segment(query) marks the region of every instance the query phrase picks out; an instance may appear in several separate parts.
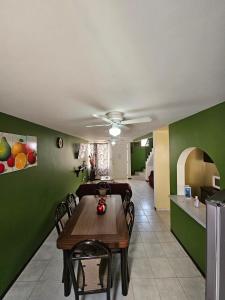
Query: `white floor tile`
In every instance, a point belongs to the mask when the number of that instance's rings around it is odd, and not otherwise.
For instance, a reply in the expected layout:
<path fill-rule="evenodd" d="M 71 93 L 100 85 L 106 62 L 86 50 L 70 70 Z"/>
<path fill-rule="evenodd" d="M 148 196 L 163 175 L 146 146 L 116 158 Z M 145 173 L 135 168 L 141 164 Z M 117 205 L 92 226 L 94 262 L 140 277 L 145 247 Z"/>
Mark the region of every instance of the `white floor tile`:
<path fill-rule="evenodd" d="M 155 232 L 140 232 L 139 235 L 141 235 L 141 236 L 143 243 L 159 243 L 159 238 L 158 240 L 157 236 Z"/>
<path fill-rule="evenodd" d="M 172 242 L 168 243 L 161 243 L 161 245 L 165 253 L 166 257 L 171 258 L 179 258 L 186 257 L 187 255 L 183 249 L 180 246 L 179 247 L 177 242 Z"/>
<path fill-rule="evenodd" d="M 47 240 L 49 241 L 44 242 L 42 246 L 40 248 L 36 253 L 32 260 L 48 260 L 52 259 L 54 255 L 57 255 L 57 252 L 63 252 L 56 248 L 56 246 L 55 242 L 51 241 Z"/>
<path fill-rule="evenodd" d="M 61 300 L 63 299 L 74 300 L 74 293 L 72 289 L 71 293 L 69 297 L 64 297 L 64 293 L 63 284 L 52 280 L 47 280 L 45 281 L 39 281 L 35 287 L 29 299 L 30 300 Z"/>
<path fill-rule="evenodd" d="M 150 264 L 155 278 L 161 278 L 172 277 L 176 277 L 176 276 L 172 268 L 171 267 L 167 258 L 152 258 L 148 260 L 150 260 Z"/>
<path fill-rule="evenodd" d="M 138 216 L 142 216 L 143 215 L 144 216 L 145 215 L 145 211 L 144 210 L 135 208 L 135 217 Z"/>
<path fill-rule="evenodd" d="M 51 280 L 56 282 L 60 282 L 62 281 L 63 263 L 63 258 L 59 259 L 61 260 L 57 259 L 52 259 L 47 266 L 40 279 L 42 281 L 47 280 Z"/>
<path fill-rule="evenodd" d="M 161 243 L 173 242 L 176 241 L 176 240 L 172 234 L 173 233 L 167 232 L 156 232 L 157 237 Z"/>
<path fill-rule="evenodd" d="M 16 282 L 12 287 L 4 298 L 4 300 L 27 300 L 31 294 L 36 284 L 36 282 Z"/>
<path fill-rule="evenodd" d="M 145 209 L 144 212 L 146 216 L 157 216 L 156 210 L 153 208 L 151 209 Z"/>
<path fill-rule="evenodd" d="M 133 231 L 137 231 L 139 232 L 146 231 L 154 231 L 154 226 L 151 226 L 149 222 L 145 222 L 141 223 L 138 223 L 134 224 L 133 229 Z"/>
<path fill-rule="evenodd" d="M 137 232 L 133 231 L 131 236 L 130 243 L 143 243 L 143 239 L 141 234 L 139 233 L 141 232 Z"/>
<path fill-rule="evenodd" d="M 200 278 L 179 278 L 182 288 L 183 288 L 188 300 L 205 300 L 205 281 L 203 278 L 199 277 Z"/>
<path fill-rule="evenodd" d="M 148 220 L 146 216 L 144 215 L 135 215 L 135 223 L 144 222 L 148 222 Z"/>
<path fill-rule="evenodd" d="M 193 263 L 188 256 L 183 258 L 168 258 L 169 262 L 177 277 L 200 277 L 201 275 L 201 274 Z"/>
<path fill-rule="evenodd" d="M 144 243 L 144 246 L 147 257 L 152 258 L 165 257 L 165 254 L 162 247 L 160 243 Z"/>
<path fill-rule="evenodd" d="M 134 258 L 129 260 L 129 264 L 130 270 L 131 278 L 154 278 L 150 263 L 149 259 L 143 258 L 145 259 L 138 258 Z"/>
<path fill-rule="evenodd" d="M 139 243 L 135 244 L 130 244 L 128 253 L 129 255 L 129 257 L 136 258 L 145 258 L 147 257 L 146 254 L 145 250 L 144 245 L 143 243 Z"/>
<path fill-rule="evenodd" d="M 44 272 L 49 262 L 49 261 L 42 260 L 44 261 L 39 261 L 31 260 L 30 262 L 22 273 L 19 277 L 17 281 L 38 281 Z"/>
<path fill-rule="evenodd" d="M 178 279 L 176 278 L 165 278 L 161 279 L 155 279 L 156 281 L 157 287 L 159 291 L 160 297 L 161 300 L 187 300 L 187 299 L 183 290 Z"/>
<path fill-rule="evenodd" d="M 155 280 L 153 279 L 134 278 L 130 281 L 132 281 L 134 296 L 135 300 L 160 300 L 160 297 Z"/>

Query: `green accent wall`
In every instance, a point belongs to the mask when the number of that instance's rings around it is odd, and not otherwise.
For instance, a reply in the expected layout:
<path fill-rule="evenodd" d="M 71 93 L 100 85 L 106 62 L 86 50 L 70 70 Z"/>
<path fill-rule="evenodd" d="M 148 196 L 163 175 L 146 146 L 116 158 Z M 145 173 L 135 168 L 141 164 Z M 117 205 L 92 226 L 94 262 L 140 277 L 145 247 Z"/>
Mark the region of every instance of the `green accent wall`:
<path fill-rule="evenodd" d="M 145 163 L 148 156 L 152 148 L 152 139 L 150 139 L 150 143 L 149 146 L 145 147 L 141 147 L 140 142 L 132 142 L 131 145 L 131 174 L 134 174 L 136 170 L 137 172 L 142 171 L 145 167 Z"/>
<path fill-rule="evenodd" d="M 204 151 L 212 158 L 216 165 L 220 174 L 221 182 L 221 187 L 225 189 L 225 102 L 196 114 L 182 120 L 169 125 L 170 153 L 170 186 L 171 194 L 176 194 L 177 190 L 177 176 L 176 171 L 178 158 L 183 151 L 184 150 L 190 147 L 198 147 Z"/>
<path fill-rule="evenodd" d="M 183 150 L 192 147 L 196 147 L 201 149 L 207 153 L 212 158 L 216 165 L 220 174 L 221 182 L 221 188 L 225 188 L 225 101 L 215 106 L 200 112 L 182 120 L 169 125 L 170 151 L 170 188 L 171 194 L 177 194 L 177 162 Z M 205 273 L 205 257 L 206 253 L 205 234 L 205 229 L 189 217 L 186 213 L 171 202 L 171 229 L 194 260 L 202 272 Z"/>
<path fill-rule="evenodd" d="M 81 172 L 78 178 L 73 171 L 76 162 L 74 158 L 73 149 L 73 144 L 82 140 L 21 119 L 0 113 L 0 132 L 6 132 L 24 135 L 37 136 L 38 148 L 38 166 L 7 174 L 0 176 L 0 235 L 1 239 L 0 256 L 0 298 L 19 274 L 52 229 L 54 225 L 54 212 L 57 204 L 64 199 L 67 193 L 75 191 L 86 174 Z M 62 137 L 64 141 L 64 145 L 62 149 L 56 148 L 56 141 L 57 137 Z"/>
<path fill-rule="evenodd" d="M 179 207 L 175 203 L 171 201 L 171 227 L 173 232 L 177 238 L 195 262 L 196 264 L 204 275 L 206 271 L 206 250 L 205 252 L 206 244 L 206 230 L 191 217 L 187 214 Z"/>

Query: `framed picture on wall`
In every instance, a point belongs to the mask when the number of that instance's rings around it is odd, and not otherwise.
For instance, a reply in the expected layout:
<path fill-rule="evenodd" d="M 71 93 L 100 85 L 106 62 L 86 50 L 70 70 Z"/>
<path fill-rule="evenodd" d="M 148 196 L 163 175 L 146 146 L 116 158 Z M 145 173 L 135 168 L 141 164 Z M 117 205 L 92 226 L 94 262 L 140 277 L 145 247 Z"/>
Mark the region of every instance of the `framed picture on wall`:
<path fill-rule="evenodd" d="M 185 185 L 184 188 L 184 196 L 187 198 L 191 198 L 192 196 L 192 194 L 191 187 L 187 185 Z"/>
<path fill-rule="evenodd" d="M 12 172 L 16 171 L 20 171 L 28 168 L 37 166 L 37 137 L 33 136 L 29 136 L 10 133 L 0 132 L 0 175 L 3 175 Z"/>

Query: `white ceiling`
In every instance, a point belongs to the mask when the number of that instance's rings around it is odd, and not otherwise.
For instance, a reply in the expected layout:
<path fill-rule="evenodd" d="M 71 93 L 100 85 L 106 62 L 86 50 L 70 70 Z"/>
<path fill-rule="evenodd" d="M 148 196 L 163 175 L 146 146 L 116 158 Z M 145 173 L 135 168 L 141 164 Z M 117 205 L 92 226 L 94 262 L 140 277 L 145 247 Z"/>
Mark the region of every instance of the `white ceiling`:
<path fill-rule="evenodd" d="M 119 110 L 125 113 L 126 118 L 149 116 L 153 119 L 152 123 L 130 126 L 130 130 L 123 130 L 123 137 L 136 137 L 147 133 L 159 127 L 221 102 L 225 100 L 225 0 L 197 0 L 100 0 L 0 0 L 0 111 L 68 133 L 89 139 L 106 138 L 108 134 L 108 128 L 85 129 L 85 125 L 100 123 L 92 117 L 92 113 L 103 114 L 112 110 Z"/>

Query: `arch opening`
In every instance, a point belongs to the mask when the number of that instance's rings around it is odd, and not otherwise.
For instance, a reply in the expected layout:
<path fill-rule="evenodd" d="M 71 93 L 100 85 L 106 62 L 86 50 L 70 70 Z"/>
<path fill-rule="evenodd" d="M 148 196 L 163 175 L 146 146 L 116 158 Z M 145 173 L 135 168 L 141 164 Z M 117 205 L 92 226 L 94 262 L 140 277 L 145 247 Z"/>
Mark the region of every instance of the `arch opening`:
<path fill-rule="evenodd" d="M 184 195 L 184 187 L 187 185 L 191 187 L 192 192 L 192 196 L 198 196 L 200 200 L 204 203 L 206 198 L 212 195 L 220 189 L 218 184 L 220 176 L 217 168 L 214 162 L 208 154 L 201 149 L 196 147 L 191 147 L 184 150 L 181 154 L 177 162 L 177 195 Z M 215 177 L 217 180 L 217 186 L 215 183 Z"/>

